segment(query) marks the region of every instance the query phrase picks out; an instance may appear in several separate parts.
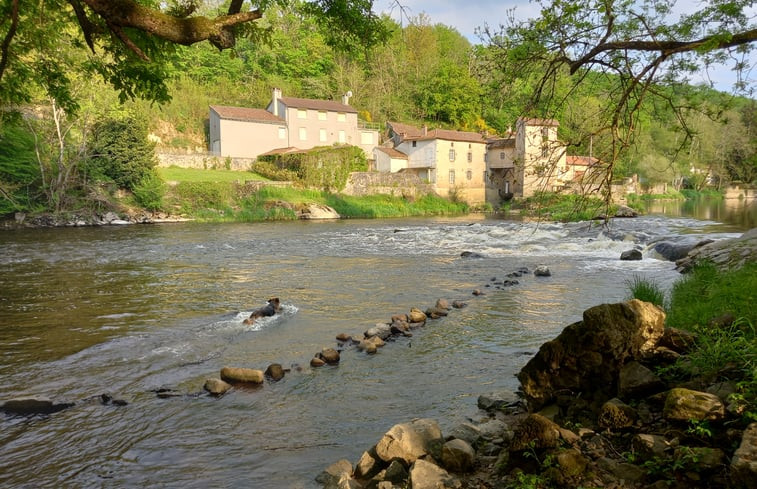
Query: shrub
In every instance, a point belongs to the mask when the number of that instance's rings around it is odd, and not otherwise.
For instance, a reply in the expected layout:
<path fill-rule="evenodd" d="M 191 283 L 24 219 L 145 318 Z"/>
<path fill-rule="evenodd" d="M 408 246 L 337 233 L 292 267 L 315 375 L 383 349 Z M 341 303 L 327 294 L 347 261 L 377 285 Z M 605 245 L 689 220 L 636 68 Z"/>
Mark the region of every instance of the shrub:
<path fill-rule="evenodd" d="M 145 178 L 151 173 L 156 164 L 154 151 L 155 145 L 147 139 L 148 128 L 145 120 L 133 114 L 122 116 L 117 116 L 98 121 L 92 130 L 88 157 L 84 167 L 87 174 L 95 180 L 110 179 L 121 188 L 132 190 Z"/>
<path fill-rule="evenodd" d="M 17 211 L 27 211 L 34 205 L 34 190 L 39 183 L 40 174 L 35 155 L 35 148 L 33 136 L 28 132 L 15 125 L 0 126 L 0 216 Z"/>
<path fill-rule="evenodd" d="M 134 187 L 133 191 L 136 202 L 141 206 L 149 210 L 160 210 L 163 206 L 163 198 L 165 194 L 165 184 L 155 172 L 151 172 L 146 176 Z"/>

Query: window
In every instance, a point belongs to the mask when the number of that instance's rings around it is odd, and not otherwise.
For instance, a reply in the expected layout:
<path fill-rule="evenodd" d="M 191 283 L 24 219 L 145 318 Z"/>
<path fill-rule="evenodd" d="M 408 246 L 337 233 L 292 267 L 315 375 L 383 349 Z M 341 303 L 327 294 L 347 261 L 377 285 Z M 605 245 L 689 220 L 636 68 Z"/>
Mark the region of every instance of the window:
<path fill-rule="evenodd" d="M 361 144 L 365 145 L 369 145 L 373 144 L 373 132 L 364 131 L 362 132 L 361 133 Z"/>
<path fill-rule="evenodd" d="M 449 151 L 449 159 L 451 162 L 456 160 L 456 154 L 454 148 L 451 148 Z"/>
<path fill-rule="evenodd" d="M 322 142 L 326 142 L 327 140 L 327 133 L 326 129 L 321 128 L 320 130 L 319 128 L 319 141 Z"/>
<path fill-rule="evenodd" d="M 543 127 L 541 130 L 542 141 L 541 142 L 541 151 L 542 157 L 549 157 L 549 128 Z"/>
<path fill-rule="evenodd" d="M 472 180 L 472 170 L 467 170 L 466 173 L 466 178 L 468 181 Z"/>
<path fill-rule="evenodd" d="M 468 163 L 471 163 L 473 160 L 473 155 L 472 151 L 469 151 L 467 154 L 467 159 Z"/>
<path fill-rule="evenodd" d="M 297 118 L 300 119 L 307 119 L 307 110 L 305 109 L 297 109 Z"/>
<path fill-rule="evenodd" d="M 286 139 L 286 128 L 284 127 L 279 127 L 278 130 L 278 138 L 281 139 Z"/>
<path fill-rule="evenodd" d="M 307 139 L 307 129 L 303 127 L 300 127 L 299 130 L 299 139 L 302 141 L 306 141 Z"/>
<path fill-rule="evenodd" d="M 346 120 L 346 113 L 342 112 L 338 112 L 340 113 L 337 113 L 337 121 L 340 122 L 345 122 Z"/>
<path fill-rule="evenodd" d="M 483 182 L 487 183 L 488 175 L 487 171 L 483 171 Z"/>
<path fill-rule="evenodd" d="M 412 147 L 416 147 L 417 145 L 417 141 L 412 141 Z"/>
<path fill-rule="evenodd" d="M 327 112 L 325 111 L 318 111 L 318 120 L 325 121 L 323 120 L 327 120 Z"/>
<path fill-rule="evenodd" d="M 338 133 L 338 142 L 341 143 L 346 143 L 346 135 L 344 130 L 340 130 Z"/>
<path fill-rule="evenodd" d="M 500 159 L 503 160 L 505 159 L 505 152 L 500 152 Z"/>
<path fill-rule="evenodd" d="M 450 184 L 454 184 L 455 182 L 455 172 L 454 170 L 450 170 L 449 173 L 449 182 Z"/>

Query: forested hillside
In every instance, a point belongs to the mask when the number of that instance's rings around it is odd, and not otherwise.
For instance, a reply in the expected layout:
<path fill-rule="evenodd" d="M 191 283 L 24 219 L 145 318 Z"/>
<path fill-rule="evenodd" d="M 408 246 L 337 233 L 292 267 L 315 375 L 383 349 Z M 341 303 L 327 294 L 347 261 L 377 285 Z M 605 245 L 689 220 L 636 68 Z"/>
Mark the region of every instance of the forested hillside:
<path fill-rule="evenodd" d="M 389 120 L 439 127 L 504 134 L 520 116 L 541 116 L 537 106 L 523 113 L 538 81 L 534 76 L 512 79 L 503 75 L 502 50 L 495 46 L 481 44 L 473 45 L 453 28 L 435 23 L 423 13 L 404 26 L 386 17 L 382 19 L 389 34 L 388 42 L 370 49 L 339 53 L 327 45 L 322 29 L 293 8 L 267 11 L 265 20 L 270 29 L 269 44 L 242 40 L 232 52 L 220 52 L 208 44 L 178 49 L 173 63 L 172 102 L 148 108 L 153 132 L 161 138 L 161 147 L 170 150 L 206 147 L 205 124 L 209 104 L 265 107 L 271 99 L 271 88 L 280 87 L 286 96 L 337 99 L 349 89 L 354 95 L 350 101 L 364 120 L 382 123 Z M 729 181 L 752 182 L 757 176 L 757 103 L 751 99 L 735 97 L 701 86 L 678 87 L 674 89 L 663 87 L 679 105 L 687 105 L 683 122 L 670 105 L 648 103 L 641 112 L 634 148 L 622 155 L 615 177 L 639 174 L 651 183 L 687 181 L 690 186 L 702 186 L 708 173 Z M 564 93 L 556 95 L 565 99 L 560 111 L 551 115 L 560 121 L 560 137 L 571 145 L 568 154 L 587 155 L 604 143 L 585 136 L 596 130 L 594 114 L 600 110 L 607 93 L 614 89 L 605 77 L 582 83 L 580 91 L 567 92 L 570 86 L 565 73 Z"/>
<path fill-rule="evenodd" d="M 164 43 L 140 44 L 145 56 L 159 56 L 160 63 L 146 63 L 124 53 L 122 46 L 111 51 L 88 52 L 76 30 L 61 22 L 34 25 L 40 32 L 25 30 L 35 61 L 4 70 L 0 137 L 0 214 L 31 209 L 66 210 L 82 199 L 106 204 L 113 191 L 98 184 L 108 181 L 128 190 L 157 186 L 148 155 L 154 142 L 159 151 L 206 152 L 209 104 L 266 107 L 276 86 L 287 96 L 336 99 L 349 90 L 354 94 L 350 101 L 363 120 L 382 124 L 389 120 L 502 135 L 521 117 L 552 117 L 560 120 L 559 137 L 568 144 L 568 154 L 603 156 L 603 149 L 612 146 L 611 135 L 597 127 L 600 113 L 619 83 L 587 69 L 573 75 L 560 71 L 551 96 L 561 102 L 554 109 L 532 104 L 534 92 L 541 89 L 537 66 L 527 72 L 511 71 L 508 60 L 512 53 L 493 38 L 475 45 L 455 30 L 421 14 L 402 25 L 387 17 L 375 19 L 370 43 L 361 44 L 352 36 L 334 39 L 339 33 L 325 18 L 311 15 L 312 4 L 296 1 L 271 4 L 246 36 L 238 36 L 235 47 L 221 51 L 208 42 L 184 46 Z M 633 143 L 613 164 L 613 178 L 637 174 L 648 183 L 665 182 L 698 187 L 732 181 L 753 182 L 757 177 L 757 101 L 731 96 L 702 86 L 676 85 L 654 87 L 655 92 L 669 95 L 667 103 L 647 97 L 633 120 Z M 36 85 L 23 82 L 24 78 L 44 83 Z M 48 46 L 56 36 L 64 40 Z M 582 84 L 571 83 L 581 76 Z"/>

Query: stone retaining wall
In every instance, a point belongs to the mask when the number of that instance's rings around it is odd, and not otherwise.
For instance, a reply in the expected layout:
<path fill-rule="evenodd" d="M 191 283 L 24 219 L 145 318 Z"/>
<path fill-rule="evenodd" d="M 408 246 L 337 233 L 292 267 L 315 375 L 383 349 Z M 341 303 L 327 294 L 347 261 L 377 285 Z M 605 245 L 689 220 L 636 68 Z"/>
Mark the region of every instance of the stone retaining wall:
<path fill-rule="evenodd" d="M 744 199 L 749 201 L 757 199 L 757 188 L 755 187 L 743 184 L 732 184 L 725 188 L 725 199 Z"/>
<path fill-rule="evenodd" d="M 354 196 L 362 196 L 374 194 L 384 194 L 408 197 L 417 197 L 431 193 L 434 193 L 433 187 L 414 174 L 401 172 L 397 173 L 362 172 L 351 173 L 343 193 Z"/>
<path fill-rule="evenodd" d="M 207 153 L 182 154 L 178 153 L 157 153 L 158 163 L 158 167 L 169 167 L 174 166 L 184 168 L 209 169 L 222 169 L 244 171 L 250 169 L 255 160 L 252 158 L 223 157 Z"/>

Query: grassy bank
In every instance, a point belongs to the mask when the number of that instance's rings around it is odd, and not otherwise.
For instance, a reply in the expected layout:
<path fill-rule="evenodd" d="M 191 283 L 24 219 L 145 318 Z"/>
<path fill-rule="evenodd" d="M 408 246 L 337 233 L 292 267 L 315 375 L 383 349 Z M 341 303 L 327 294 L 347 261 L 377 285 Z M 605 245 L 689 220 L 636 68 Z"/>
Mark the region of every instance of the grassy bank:
<path fill-rule="evenodd" d="M 505 211 L 509 210 L 517 210 L 523 216 L 563 222 L 581 221 L 590 220 L 603 215 L 613 215 L 617 209 L 617 205 L 611 205 L 609 209 L 604 201 L 597 198 L 573 194 L 563 194 L 551 192 L 539 192 L 530 197 L 517 201 L 505 207 Z"/>
<path fill-rule="evenodd" d="M 660 373 L 666 376 L 683 380 L 697 376 L 711 381 L 734 381 L 738 389 L 731 400 L 739 402 L 742 416 L 747 420 L 757 421 L 757 336 L 754 329 L 757 324 L 757 308 L 753 307 L 757 299 L 757 263 L 750 263 L 739 269 L 723 272 L 708 264 L 699 265 L 691 273 L 684 276 L 674 285 L 668 298 L 652 281 L 636 280 L 629 284 L 633 296 L 640 299 L 655 302 L 663 306 L 667 313 L 666 325 L 690 331 L 696 335 L 694 350 L 682 360 Z"/>
<path fill-rule="evenodd" d="M 435 195 L 427 195 L 414 199 L 385 195 L 354 197 L 321 191 L 283 187 L 265 186 L 261 188 L 248 183 L 226 182 L 198 182 L 184 181 L 170 187 L 164 196 L 162 208 L 168 212 L 200 220 L 217 222 L 224 221 L 251 222 L 273 220 L 297 220 L 297 210 L 312 204 L 319 204 L 331 207 L 344 218 L 381 218 L 464 214 L 470 210 L 466 204 L 453 202 Z"/>

